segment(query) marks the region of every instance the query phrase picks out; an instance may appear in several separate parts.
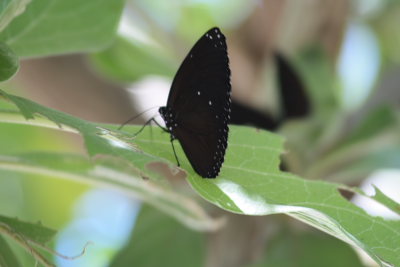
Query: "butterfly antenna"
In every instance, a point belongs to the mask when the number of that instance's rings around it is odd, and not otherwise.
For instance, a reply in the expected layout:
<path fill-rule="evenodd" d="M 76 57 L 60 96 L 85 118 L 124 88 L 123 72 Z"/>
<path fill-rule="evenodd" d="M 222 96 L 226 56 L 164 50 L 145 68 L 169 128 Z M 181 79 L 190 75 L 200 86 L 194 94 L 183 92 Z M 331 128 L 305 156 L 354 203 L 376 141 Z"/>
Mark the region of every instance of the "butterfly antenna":
<path fill-rule="evenodd" d="M 134 116 L 130 118 L 122 124 L 121 125 L 118 129 L 119 130 L 121 130 L 125 125 L 134 120 L 145 113 L 151 110 L 152 109 L 159 107 L 160 106 L 154 106 L 156 107 L 152 107 Z M 150 122 L 148 121 L 145 125 L 146 125 Z"/>

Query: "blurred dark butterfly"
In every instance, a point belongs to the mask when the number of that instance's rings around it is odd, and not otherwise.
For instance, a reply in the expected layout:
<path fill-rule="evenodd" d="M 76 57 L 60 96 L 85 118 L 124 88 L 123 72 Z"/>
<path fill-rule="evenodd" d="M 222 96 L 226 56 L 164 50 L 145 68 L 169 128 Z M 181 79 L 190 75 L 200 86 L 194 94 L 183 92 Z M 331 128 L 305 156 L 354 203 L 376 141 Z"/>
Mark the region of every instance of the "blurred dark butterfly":
<path fill-rule="evenodd" d="M 311 112 L 311 103 L 302 79 L 296 70 L 283 54 L 276 52 L 274 55 L 274 60 L 276 64 L 277 72 L 277 81 L 278 83 L 280 104 L 282 111 L 280 118 L 273 118 L 270 114 L 263 112 L 241 103 L 233 98 L 231 108 L 232 110 L 230 123 L 240 125 L 251 125 L 268 130 L 273 131 L 280 127 L 284 123 L 289 120 L 307 117 Z"/>
<path fill-rule="evenodd" d="M 175 139 L 179 141 L 186 155 L 194 170 L 201 176 L 205 178 L 214 178 L 218 175 L 223 162 L 227 146 L 228 130 L 228 123 L 230 119 L 231 93 L 229 62 L 225 37 L 218 28 L 212 28 L 201 37 L 187 55 L 177 72 L 173 81 L 166 106 L 158 109 L 166 124 L 166 131 L 170 133 L 172 146 Z"/>

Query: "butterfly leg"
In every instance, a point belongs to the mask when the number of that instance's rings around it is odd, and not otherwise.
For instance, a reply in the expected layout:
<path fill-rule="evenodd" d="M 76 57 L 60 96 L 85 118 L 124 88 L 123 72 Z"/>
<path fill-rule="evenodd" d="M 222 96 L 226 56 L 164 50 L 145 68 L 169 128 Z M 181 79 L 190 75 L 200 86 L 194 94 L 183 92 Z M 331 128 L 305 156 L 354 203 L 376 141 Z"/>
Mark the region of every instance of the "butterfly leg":
<path fill-rule="evenodd" d="M 145 127 L 149 124 L 150 124 L 153 119 L 153 118 L 149 120 L 142 126 L 138 132 L 134 133 L 134 136 L 136 136 L 142 132 Z"/>
<path fill-rule="evenodd" d="M 172 146 L 175 158 L 177 162 L 177 166 L 180 167 L 180 163 L 176 154 L 176 151 L 175 150 L 173 140 L 174 142 L 174 137 L 173 139 L 172 135 L 170 141 Z"/>
<path fill-rule="evenodd" d="M 152 122 L 153 122 L 163 130 L 163 131 L 168 132 L 170 132 L 165 128 L 163 127 L 153 118 L 149 119 L 142 127 L 143 128 L 139 128 L 141 129 L 133 135 L 136 136 L 140 134 L 144 129 L 144 128 Z"/>
<path fill-rule="evenodd" d="M 153 118 L 153 120 L 163 131 L 171 134 L 171 138 L 170 140 L 173 150 L 175 158 L 177 162 L 177 166 L 180 167 L 180 163 L 176 154 L 176 153 L 173 141 L 175 140 L 174 136 L 172 134 L 168 129 L 163 127 Z"/>
<path fill-rule="evenodd" d="M 151 120 L 165 132 L 170 133 L 170 131 L 166 128 L 162 126 L 153 118 Z"/>

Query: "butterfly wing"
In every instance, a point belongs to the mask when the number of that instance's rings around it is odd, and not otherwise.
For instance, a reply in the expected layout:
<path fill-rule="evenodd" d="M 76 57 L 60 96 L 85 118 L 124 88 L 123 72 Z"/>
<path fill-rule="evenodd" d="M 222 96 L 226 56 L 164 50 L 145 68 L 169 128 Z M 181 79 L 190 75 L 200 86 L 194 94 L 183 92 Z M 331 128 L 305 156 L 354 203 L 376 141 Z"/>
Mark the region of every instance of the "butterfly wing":
<path fill-rule="evenodd" d="M 225 38 L 218 28 L 212 28 L 200 38 L 188 54 L 179 69 L 172 84 L 167 106 L 175 115 L 175 120 L 178 126 L 173 128 L 171 132 L 175 138 L 179 140 L 186 155 L 196 172 L 200 174 L 202 177 L 213 178 L 217 176 L 221 167 L 224 157 L 227 145 L 228 129 L 227 125 L 230 117 L 230 95 L 231 91 L 229 62 Z"/>
<path fill-rule="evenodd" d="M 174 127 L 173 132 L 174 136 L 179 140 L 186 155 L 196 172 L 203 177 L 212 178 L 216 177 L 219 173 L 221 167 L 224 160 L 225 151 L 227 146 L 228 130 L 227 121 L 228 119 L 222 115 L 216 115 L 216 112 L 211 108 L 202 108 L 194 104 L 195 108 L 181 116 L 179 122 L 180 127 Z M 207 101 L 206 100 L 197 100 L 201 103 Z"/>

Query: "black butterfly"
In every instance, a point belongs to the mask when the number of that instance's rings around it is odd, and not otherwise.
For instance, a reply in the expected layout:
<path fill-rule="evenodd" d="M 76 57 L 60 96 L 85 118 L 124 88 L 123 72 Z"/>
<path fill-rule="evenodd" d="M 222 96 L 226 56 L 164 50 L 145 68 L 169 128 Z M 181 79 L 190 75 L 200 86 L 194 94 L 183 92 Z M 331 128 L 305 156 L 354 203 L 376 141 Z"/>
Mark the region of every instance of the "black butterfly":
<path fill-rule="evenodd" d="M 230 119 L 231 105 L 231 90 L 229 62 L 225 37 L 218 28 L 212 28 L 201 37 L 187 55 L 177 72 L 173 81 L 166 106 L 158 110 L 166 124 L 167 130 L 171 136 L 171 141 L 178 139 L 194 170 L 204 178 L 215 178 L 219 173 L 224 157 L 227 146 L 228 130 L 228 123 Z"/>

